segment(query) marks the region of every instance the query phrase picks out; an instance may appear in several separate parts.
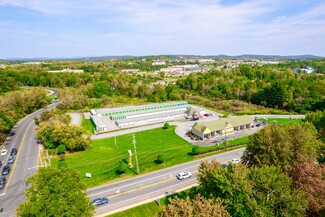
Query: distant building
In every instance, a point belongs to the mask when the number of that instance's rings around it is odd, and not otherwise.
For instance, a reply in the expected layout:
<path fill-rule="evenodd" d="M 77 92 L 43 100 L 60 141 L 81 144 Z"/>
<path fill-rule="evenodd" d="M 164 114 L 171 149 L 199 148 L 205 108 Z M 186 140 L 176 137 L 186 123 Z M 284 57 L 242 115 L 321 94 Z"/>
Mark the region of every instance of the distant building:
<path fill-rule="evenodd" d="M 212 59 L 200 59 L 198 60 L 200 64 L 213 63 L 216 61 Z"/>
<path fill-rule="evenodd" d="M 0 64 L 0 69 L 5 69 L 6 67 L 4 64 Z"/>
<path fill-rule="evenodd" d="M 155 66 L 163 65 L 167 64 L 163 61 L 156 61 L 152 63 L 152 66 Z"/>
<path fill-rule="evenodd" d="M 124 69 L 122 70 L 121 71 L 121 72 L 134 73 L 136 73 L 140 71 L 139 69 Z"/>
<path fill-rule="evenodd" d="M 298 73 L 301 72 L 307 74 L 311 74 L 315 73 L 315 70 L 314 69 L 310 67 L 305 67 L 307 68 L 302 68 L 294 69 L 294 71 Z"/>
<path fill-rule="evenodd" d="M 44 63 L 42 62 L 25 62 L 21 64 L 28 65 L 39 65 Z"/>
<path fill-rule="evenodd" d="M 60 72 L 65 73 L 82 73 L 85 71 L 83 70 L 77 70 L 66 68 L 68 69 L 58 70 L 51 70 L 46 72 L 53 73 L 62 73 Z"/>

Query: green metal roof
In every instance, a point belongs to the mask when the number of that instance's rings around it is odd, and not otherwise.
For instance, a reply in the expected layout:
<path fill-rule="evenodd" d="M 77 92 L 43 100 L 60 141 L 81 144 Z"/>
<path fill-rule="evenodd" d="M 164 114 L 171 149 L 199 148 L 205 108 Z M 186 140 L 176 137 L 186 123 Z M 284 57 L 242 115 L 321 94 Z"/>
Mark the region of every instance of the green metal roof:
<path fill-rule="evenodd" d="M 193 128 L 199 131 L 200 132 L 204 132 L 207 128 L 211 131 L 225 130 L 224 129 L 226 124 L 228 121 L 227 128 L 227 129 L 230 128 L 248 124 L 251 124 L 253 121 L 253 117 L 249 116 L 238 116 L 236 117 L 226 118 L 219 120 L 207 122 L 199 123 L 195 123 L 192 128 Z"/>

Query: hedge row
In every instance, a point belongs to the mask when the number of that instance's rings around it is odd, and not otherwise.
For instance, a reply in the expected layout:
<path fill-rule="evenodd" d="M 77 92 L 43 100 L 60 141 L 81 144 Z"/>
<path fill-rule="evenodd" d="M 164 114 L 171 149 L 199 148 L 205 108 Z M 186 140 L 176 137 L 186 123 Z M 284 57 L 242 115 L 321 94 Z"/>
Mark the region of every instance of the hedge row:
<path fill-rule="evenodd" d="M 197 155 L 202 155 L 204 154 L 218 151 L 223 150 L 226 148 L 224 147 L 217 147 L 217 148 L 209 150 L 200 151 L 195 153 L 196 152 L 192 152 L 194 155 L 199 156 Z M 241 145 L 246 145 L 246 143 L 241 143 L 239 144 L 235 144 L 227 146 L 227 148 L 234 147 L 243 146 Z"/>

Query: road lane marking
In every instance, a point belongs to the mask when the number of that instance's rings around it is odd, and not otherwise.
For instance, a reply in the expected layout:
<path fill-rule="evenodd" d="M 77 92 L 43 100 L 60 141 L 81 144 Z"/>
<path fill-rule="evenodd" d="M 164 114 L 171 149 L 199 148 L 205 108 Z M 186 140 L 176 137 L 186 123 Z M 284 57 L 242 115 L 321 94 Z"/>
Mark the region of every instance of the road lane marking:
<path fill-rule="evenodd" d="M 29 125 L 27 127 L 25 131 L 24 135 L 20 144 L 20 146 L 18 150 L 17 156 L 14 163 L 13 168 L 11 172 L 7 183 L 5 188 L 4 193 L 6 193 L 6 191 L 10 183 L 10 181 L 14 172 L 15 166 L 16 168 L 17 161 L 18 161 L 21 150 L 23 144 L 28 131 L 30 127 L 33 122 L 32 120 Z"/>

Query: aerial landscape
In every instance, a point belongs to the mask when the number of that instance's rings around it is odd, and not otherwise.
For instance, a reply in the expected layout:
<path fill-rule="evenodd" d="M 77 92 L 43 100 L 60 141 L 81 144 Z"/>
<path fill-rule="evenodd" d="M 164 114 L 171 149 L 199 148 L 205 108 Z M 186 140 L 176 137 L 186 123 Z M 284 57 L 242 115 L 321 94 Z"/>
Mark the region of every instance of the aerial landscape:
<path fill-rule="evenodd" d="M 290 216 L 325 217 L 325 2 L 321 0 L 190 0 L 132 0 L 76 1 L 0 0 L 0 216 L 11 217 L 171 217 Z"/>

